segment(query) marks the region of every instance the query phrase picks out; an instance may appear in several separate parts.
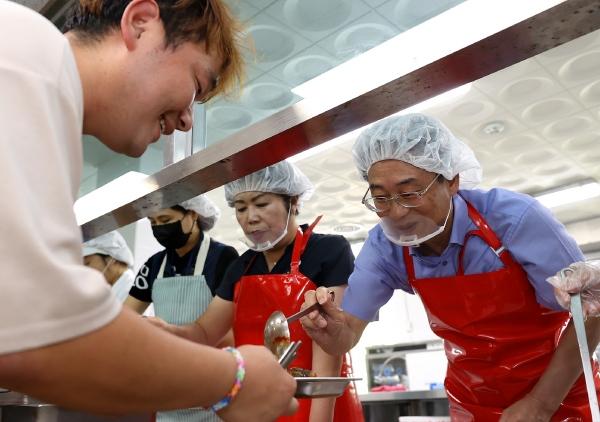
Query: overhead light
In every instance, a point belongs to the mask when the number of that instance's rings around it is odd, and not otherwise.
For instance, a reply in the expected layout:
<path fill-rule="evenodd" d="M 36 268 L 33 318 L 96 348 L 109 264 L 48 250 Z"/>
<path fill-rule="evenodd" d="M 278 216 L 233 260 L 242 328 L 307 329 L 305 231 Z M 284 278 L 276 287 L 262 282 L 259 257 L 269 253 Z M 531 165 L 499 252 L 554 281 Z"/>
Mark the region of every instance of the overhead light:
<path fill-rule="evenodd" d="M 471 83 L 469 83 L 453 89 L 396 113 L 386 118 L 396 115 L 401 115 L 410 113 L 426 111 L 427 109 L 447 104 L 465 95 L 471 89 Z M 351 140 L 355 140 L 361 132 L 373 124 L 378 122 L 374 122 L 364 126 L 321 144 L 288 158 L 289 161 L 294 162 L 300 161 L 310 157 Z"/>
<path fill-rule="evenodd" d="M 491 2 L 487 0 L 471 0 L 457 5 L 408 30 L 401 33 L 365 52 L 292 89 L 292 92 L 308 101 L 320 104 L 337 104 L 348 101 L 461 49 L 480 40 L 539 13 L 560 3 L 565 0 L 506 0 L 502 2 Z M 469 25 L 456 32 L 456 23 L 469 20 Z M 493 16 L 493 20 L 479 18 L 482 16 Z M 444 34 L 433 38 L 431 34 Z"/>
<path fill-rule="evenodd" d="M 600 196 L 600 184 L 592 179 L 587 179 L 576 184 L 545 192 L 534 195 L 537 200 L 545 206 L 549 208 L 556 208 L 565 205 L 589 199 Z"/>
<path fill-rule="evenodd" d="M 157 189 L 158 185 L 153 177 L 140 172 L 130 171 L 77 199 L 74 204 L 73 208 L 75 213 L 78 225 L 82 225 L 131 201 L 132 195 L 136 195 L 137 198 L 141 197 L 152 191 Z"/>
<path fill-rule="evenodd" d="M 484 133 L 487 135 L 498 135 L 502 134 L 505 130 L 506 129 L 506 125 L 504 122 L 500 121 L 492 121 L 483 126 L 482 131 Z"/>
<path fill-rule="evenodd" d="M 482 39 L 556 5 L 565 0 L 507 0 L 503 2 L 490 2 L 486 0 L 472 0 L 467 2 L 463 2 L 428 20 L 333 68 L 316 77 L 301 84 L 292 89 L 293 93 L 303 98 L 303 103 L 307 106 L 314 103 L 322 107 L 328 104 L 335 105 L 348 101 L 437 60 Z M 401 111 L 397 114 L 404 114 L 440 106 L 466 94 L 471 89 L 471 83 L 467 83 Z M 368 126 L 366 126 L 289 158 L 292 161 L 299 161 L 347 141 L 349 137 L 354 137 Z M 469 26 L 463 31 L 456 31 L 456 22 L 464 21 L 468 17 L 472 17 Z M 489 20 L 477 18 L 484 15 L 495 17 L 492 25 Z M 431 33 L 444 34 L 444 37 L 431 37 Z"/>

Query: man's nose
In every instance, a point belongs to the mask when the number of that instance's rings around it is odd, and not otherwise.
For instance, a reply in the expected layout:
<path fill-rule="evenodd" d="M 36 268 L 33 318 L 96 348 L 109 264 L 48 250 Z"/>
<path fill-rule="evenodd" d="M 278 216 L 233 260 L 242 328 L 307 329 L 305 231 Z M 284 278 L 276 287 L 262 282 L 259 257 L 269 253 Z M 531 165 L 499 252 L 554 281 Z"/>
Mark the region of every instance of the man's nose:
<path fill-rule="evenodd" d="M 410 208 L 405 207 L 398 203 L 397 200 L 393 200 L 390 204 L 391 206 L 389 211 L 388 212 L 388 216 L 395 219 L 399 219 L 404 217 L 410 210 Z"/>
<path fill-rule="evenodd" d="M 181 131 L 187 132 L 192 128 L 193 124 L 193 120 L 192 105 L 191 105 L 180 113 L 178 118 L 177 129 Z"/>

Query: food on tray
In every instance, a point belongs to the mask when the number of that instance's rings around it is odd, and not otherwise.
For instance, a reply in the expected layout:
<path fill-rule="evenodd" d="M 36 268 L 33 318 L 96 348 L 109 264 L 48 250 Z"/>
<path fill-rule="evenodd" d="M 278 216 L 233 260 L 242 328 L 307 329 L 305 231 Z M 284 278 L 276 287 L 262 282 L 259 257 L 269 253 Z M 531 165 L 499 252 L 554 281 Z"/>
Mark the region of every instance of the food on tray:
<path fill-rule="evenodd" d="M 290 367 L 292 368 L 288 368 L 288 372 L 294 377 L 317 377 L 317 374 L 311 370 L 297 367 Z"/>

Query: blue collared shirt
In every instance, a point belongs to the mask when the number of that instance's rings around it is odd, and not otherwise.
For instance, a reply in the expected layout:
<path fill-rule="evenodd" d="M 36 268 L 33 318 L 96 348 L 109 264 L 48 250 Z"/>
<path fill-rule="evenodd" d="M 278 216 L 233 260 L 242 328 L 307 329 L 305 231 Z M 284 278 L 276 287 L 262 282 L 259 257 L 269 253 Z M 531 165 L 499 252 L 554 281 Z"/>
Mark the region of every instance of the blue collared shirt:
<path fill-rule="evenodd" d="M 493 189 L 489 191 L 477 190 L 463 190 L 459 193 L 478 210 L 515 259 L 524 268 L 535 291 L 537 302 L 548 309 L 563 310 L 555 299 L 552 286 L 545 280 L 570 264 L 584 259 L 583 254 L 564 226 L 553 216 L 551 212 L 530 196 L 502 189 Z M 377 318 L 379 309 L 391 298 L 395 289 L 401 289 L 409 293 L 414 293 L 408 282 L 401 247 L 390 242 L 378 224 L 370 231 L 367 239 L 355 262 L 355 268 L 349 279 L 348 287 L 344 295 L 342 307 L 345 311 L 365 321 L 371 321 Z M 477 228 L 468 216 L 466 202 L 456 194 L 453 199 L 454 217 L 449 244 L 441 256 L 421 256 L 415 248 L 410 248 L 417 278 L 450 277 L 456 275 L 459 251 L 463 247 L 466 233 Z M 501 260 L 480 237 L 471 237 L 466 245 L 463 261 L 465 275 L 490 272 L 504 267 Z"/>

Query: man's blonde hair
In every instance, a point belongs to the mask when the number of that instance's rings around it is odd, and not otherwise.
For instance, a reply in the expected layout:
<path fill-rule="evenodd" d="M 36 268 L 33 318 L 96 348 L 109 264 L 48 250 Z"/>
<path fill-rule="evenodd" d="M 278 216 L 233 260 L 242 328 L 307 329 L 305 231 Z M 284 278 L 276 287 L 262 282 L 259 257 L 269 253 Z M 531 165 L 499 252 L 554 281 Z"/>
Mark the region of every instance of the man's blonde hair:
<path fill-rule="evenodd" d="M 223 62 L 217 83 L 212 91 L 201 100 L 205 101 L 219 94 L 226 94 L 234 91 L 243 84 L 243 39 L 241 25 L 233 16 L 223 0 L 155 0 L 160 10 L 160 16 L 164 26 L 166 35 L 166 46 L 174 49 L 184 42 L 205 43 L 207 53 L 216 55 Z M 81 41 L 90 43 L 99 42 L 109 33 L 118 29 L 125 9 L 131 0 L 81 0 L 73 6 L 63 31 L 73 31 Z"/>

